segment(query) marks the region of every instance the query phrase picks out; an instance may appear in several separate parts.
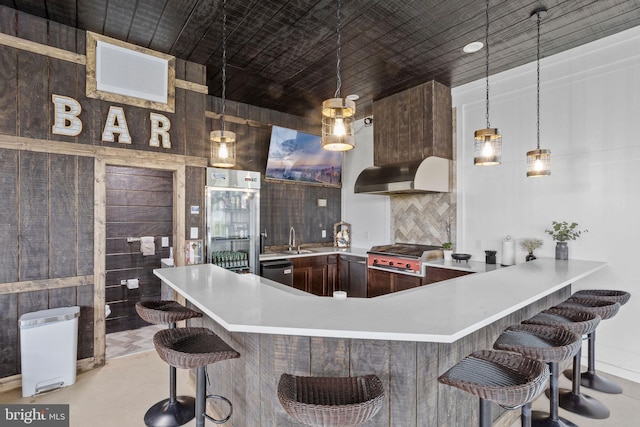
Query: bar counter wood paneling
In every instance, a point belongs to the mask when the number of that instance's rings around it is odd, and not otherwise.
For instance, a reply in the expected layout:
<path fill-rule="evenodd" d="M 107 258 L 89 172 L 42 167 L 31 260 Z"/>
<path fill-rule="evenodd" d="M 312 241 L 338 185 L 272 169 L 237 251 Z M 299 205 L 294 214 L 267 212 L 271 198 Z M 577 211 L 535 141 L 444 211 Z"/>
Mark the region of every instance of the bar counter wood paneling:
<path fill-rule="evenodd" d="M 208 392 L 229 397 L 235 408 L 231 424 L 235 426 L 296 426 L 278 403 L 276 388 L 280 376 L 284 371 L 295 375 L 336 376 L 377 374 L 383 382 L 387 397 L 380 412 L 367 426 L 430 426 L 447 427 L 475 425 L 477 421 L 477 398 L 454 388 L 441 385 L 436 381 L 440 375 L 472 351 L 491 348 L 494 341 L 504 329 L 564 300 L 571 295 L 571 283 L 604 267 L 605 263 L 586 261 L 558 262 L 552 259 L 540 259 L 535 261 L 485 273 L 474 274 L 376 298 L 349 298 L 340 301 L 330 297 L 317 297 L 253 275 L 237 275 L 215 266 L 207 265 L 154 270 L 155 274 L 206 315 L 201 319 L 192 320 L 190 325 L 209 327 L 241 354 L 241 358 L 211 365 L 208 371 L 212 382 Z M 510 412 L 497 422 L 503 423 L 516 413 Z M 505 411 L 495 409 L 494 418 L 500 418 Z"/>
<path fill-rule="evenodd" d="M 383 382 L 387 398 L 381 410 L 367 426 L 457 427 L 475 424 L 477 417 L 477 398 L 453 388 L 439 385 L 437 377 L 474 350 L 491 348 L 494 341 L 504 329 L 562 301 L 570 296 L 570 285 L 453 343 L 437 343 L 298 336 L 229 332 L 212 319 L 205 317 L 190 324 L 210 328 L 242 355 L 240 359 L 208 366 L 208 371 L 211 382 L 209 392 L 229 397 L 235 407 L 230 426 L 299 426 L 282 410 L 277 397 L 276 387 L 280 376 L 284 371 L 296 375 L 331 376 L 353 376 L 373 373 L 379 376 Z M 494 406 L 494 419 L 504 412 Z"/>

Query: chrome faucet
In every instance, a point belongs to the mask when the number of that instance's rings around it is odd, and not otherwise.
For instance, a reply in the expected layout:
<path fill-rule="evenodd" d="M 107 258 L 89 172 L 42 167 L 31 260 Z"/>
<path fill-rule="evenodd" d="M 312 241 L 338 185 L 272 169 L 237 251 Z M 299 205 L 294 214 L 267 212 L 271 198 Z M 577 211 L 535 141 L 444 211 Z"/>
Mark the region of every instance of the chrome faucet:
<path fill-rule="evenodd" d="M 295 246 L 296 248 L 296 244 L 295 231 L 294 227 L 290 227 L 289 234 L 289 251 L 292 251 Z"/>

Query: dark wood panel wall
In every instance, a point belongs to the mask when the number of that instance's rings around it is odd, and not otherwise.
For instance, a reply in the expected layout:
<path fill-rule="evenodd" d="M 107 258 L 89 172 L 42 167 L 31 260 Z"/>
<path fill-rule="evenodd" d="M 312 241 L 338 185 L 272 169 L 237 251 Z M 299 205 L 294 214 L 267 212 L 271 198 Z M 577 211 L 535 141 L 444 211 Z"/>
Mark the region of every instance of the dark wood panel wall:
<path fill-rule="evenodd" d="M 267 181 L 263 179 L 261 191 L 261 205 L 260 214 L 261 230 L 267 230 L 266 246 L 279 246 L 288 244 L 290 226 L 295 228 L 297 242 L 301 244 L 333 242 L 333 224 L 341 220 L 341 189 L 337 188 L 296 183 L 287 183 L 275 181 Z M 226 101 L 226 114 L 232 116 L 234 121 L 225 122 L 226 129 L 237 133 L 237 169 L 259 171 L 264 178 L 272 125 L 282 126 L 317 135 L 321 132 L 320 118 L 313 120 L 235 102 Z M 221 113 L 221 98 L 208 96 L 207 111 Z M 220 119 L 207 118 L 207 130 L 221 129 Z M 327 200 L 327 207 L 318 207 L 318 198 Z M 326 230 L 326 237 L 322 238 L 322 229 Z"/>
<path fill-rule="evenodd" d="M 93 158 L 0 149 L 0 232 L 3 241 L 0 247 L 0 283 L 39 282 L 69 277 L 93 275 L 93 188 L 94 164 Z M 78 286 L 60 287 L 22 292 L 0 292 L 0 378 L 19 373 L 19 317 L 26 313 L 45 309 L 76 305 L 80 306 L 78 357 L 82 359 L 93 356 L 93 282 Z"/>
<path fill-rule="evenodd" d="M 160 299 L 160 281 L 153 273 L 153 268 L 161 268 L 161 258 L 168 258 L 173 241 L 173 176 L 172 172 L 127 167 L 107 166 L 106 185 L 106 266 L 105 301 L 110 307 L 111 313 L 106 319 L 106 333 L 135 329 L 149 325 L 136 314 L 135 305 L 139 300 Z M 140 241 L 127 242 L 128 237 L 139 238 L 143 236 L 151 236 L 155 238 L 155 255 L 142 255 Z M 139 288 L 131 289 L 121 284 L 121 280 L 139 279 Z M 162 237 L 168 237 L 168 246 L 162 247 Z"/>
<path fill-rule="evenodd" d="M 121 105 L 85 97 L 85 66 L 5 46 L 0 46 L 0 79 L 3 83 L 0 93 L 0 106 L 5 114 L 0 123 L 0 133 L 44 140 L 56 140 L 86 144 L 200 157 L 205 157 L 209 154 L 203 124 L 206 101 L 206 95 L 176 88 L 176 108 L 174 113 L 161 112 L 171 120 L 171 148 L 149 147 L 150 129 L 149 110 L 131 105 Z M 0 6 L 0 32 L 35 42 L 81 54 L 85 53 L 85 33 L 81 31 Z M 52 93 L 76 99 L 83 108 L 79 116 L 83 126 L 82 132 L 76 137 L 51 134 L 54 107 L 51 100 Z M 123 107 L 132 140 L 132 144 L 119 144 L 101 141 L 101 134 L 105 124 L 109 107 L 113 105 Z M 206 79 L 204 66 L 176 60 L 176 78 L 203 85 Z"/>
<path fill-rule="evenodd" d="M 176 78 L 184 83 L 176 89 L 176 109 L 174 113 L 161 112 L 171 120 L 171 149 L 149 147 L 150 127 L 149 110 L 129 105 L 120 105 L 85 97 L 85 65 L 74 58 L 85 54 L 85 32 L 0 6 L 0 32 L 25 41 L 39 43 L 30 47 L 0 44 L 0 199 L 0 335 L 0 379 L 20 373 L 19 333 L 18 318 L 24 313 L 42 309 L 76 305 L 81 306 L 78 358 L 103 362 L 104 323 L 94 302 L 105 296 L 104 284 L 96 286 L 94 282 L 104 270 L 95 271 L 94 262 L 96 254 L 94 206 L 95 188 L 106 184 L 96 181 L 96 152 L 106 162 L 134 163 L 140 152 L 147 152 L 145 162 L 152 165 L 157 157 L 167 165 L 167 154 L 176 156 L 176 163 L 204 164 L 200 159 L 208 157 L 205 123 L 206 94 L 196 90 L 207 81 L 204 66 L 176 60 Z M 74 137 L 52 134 L 54 114 L 52 94 L 70 97 L 81 103 L 82 132 Z M 123 107 L 133 144 L 103 143 L 101 135 L 111 105 Z M 130 231 L 137 237 L 148 234 L 169 236 L 173 245 L 172 213 L 169 207 L 168 221 L 160 230 Z M 169 188 L 169 199 L 162 216 L 167 219 L 167 207 L 172 205 L 173 172 L 165 172 L 163 185 Z M 192 180 L 181 184 L 188 193 L 199 194 L 203 181 Z M 149 268 L 134 276 L 141 280 L 140 291 L 145 292 L 145 284 L 154 279 Z M 124 264 L 115 254 L 108 262 L 114 271 Z M 57 48 L 68 54 L 59 59 L 48 47 Z M 108 281 L 118 280 L 117 273 L 110 271 Z M 157 258 L 164 256 L 163 251 L 156 251 Z M 189 224 L 182 222 L 181 226 L 188 230 Z M 11 384 L 10 378 L 0 384 Z"/>
<path fill-rule="evenodd" d="M 341 198 L 340 189 L 265 181 L 261 191 L 261 229 L 267 231 L 267 238 L 264 245 L 287 245 L 289 240 L 290 227 L 294 227 L 297 245 L 305 245 L 311 243 L 333 243 L 333 224 L 340 221 L 341 215 Z M 327 203 L 326 207 L 318 207 L 318 199 L 325 199 Z M 326 237 L 322 238 L 322 230 L 326 230 Z"/>

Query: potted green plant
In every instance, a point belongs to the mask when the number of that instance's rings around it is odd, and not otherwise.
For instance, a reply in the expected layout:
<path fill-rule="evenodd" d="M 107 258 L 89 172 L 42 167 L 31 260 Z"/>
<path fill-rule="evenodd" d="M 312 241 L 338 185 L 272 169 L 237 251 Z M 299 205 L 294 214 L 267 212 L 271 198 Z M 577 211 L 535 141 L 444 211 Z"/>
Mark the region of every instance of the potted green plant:
<path fill-rule="evenodd" d="M 453 243 L 451 242 L 444 242 L 443 244 L 442 242 L 442 247 L 445 261 L 451 261 L 452 259 L 453 247 Z"/>
<path fill-rule="evenodd" d="M 552 221 L 552 227 L 545 229 L 545 232 L 551 236 L 556 243 L 556 259 L 563 260 L 568 260 L 568 240 L 576 240 L 583 233 L 589 232 L 587 229 L 583 230 L 578 230 L 578 224 L 574 222 L 570 223 L 564 221 L 560 222 L 556 221 Z"/>
<path fill-rule="evenodd" d="M 521 248 L 529 252 L 525 259 L 528 261 L 535 260 L 536 258 L 533 251 L 543 245 L 543 241 L 541 239 L 531 238 L 524 238 L 520 243 Z"/>

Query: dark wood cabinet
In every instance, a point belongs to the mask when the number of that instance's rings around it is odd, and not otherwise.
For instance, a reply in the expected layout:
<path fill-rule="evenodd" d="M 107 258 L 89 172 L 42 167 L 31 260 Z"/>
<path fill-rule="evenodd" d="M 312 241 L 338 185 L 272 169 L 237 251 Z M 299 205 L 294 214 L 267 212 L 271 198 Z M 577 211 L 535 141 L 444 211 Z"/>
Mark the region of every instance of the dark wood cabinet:
<path fill-rule="evenodd" d="M 319 255 L 305 257 L 291 258 L 293 265 L 293 287 L 319 296 L 327 296 L 331 295 L 337 286 L 338 268 L 337 261 L 338 255 Z"/>
<path fill-rule="evenodd" d="M 373 109 L 375 119 L 374 134 L 374 165 L 379 166 L 414 160 L 421 160 L 430 156 L 436 156 L 449 159 L 453 159 L 452 136 L 452 111 L 451 92 L 449 88 L 433 80 L 374 102 Z"/>
<path fill-rule="evenodd" d="M 333 295 L 333 292 L 340 289 L 339 263 L 340 255 L 328 255 L 327 258 L 327 295 L 329 296 Z"/>
<path fill-rule="evenodd" d="M 369 269 L 368 274 L 368 283 L 367 296 L 370 298 L 379 296 L 387 294 L 392 292 L 391 287 L 391 273 L 374 269 Z"/>
<path fill-rule="evenodd" d="M 369 269 L 368 276 L 367 297 L 373 297 L 414 288 L 421 286 L 470 274 L 474 274 L 472 272 L 427 266 L 426 270 L 426 274 L 425 278 L 373 269 Z"/>
<path fill-rule="evenodd" d="M 426 276 L 424 280 L 424 284 L 428 284 L 466 275 L 474 273 L 470 272 L 443 268 L 433 267 L 427 266 L 426 272 Z"/>
<path fill-rule="evenodd" d="M 425 278 L 368 268 L 366 258 L 344 254 L 331 254 L 291 258 L 293 265 L 293 287 L 300 290 L 320 296 L 331 296 L 335 290 L 345 291 L 349 297 L 369 298 L 414 288 L 424 285 L 470 274 L 471 272 L 427 266 Z"/>
<path fill-rule="evenodd" d="M 367 297 L 374 297 L 390 293 L 414 288 L 422 285 L 422 278 L 408 275 L 390 272 L 374 269 L 369 269 L 368 276 L 368 286 Z"/>
<path fill-rule="evenodd" d="M 339 269 L 340 275 L 339 280 L 340 290 L 347 292 L 347 297 L 358 297 L 363 298 L 367 297 L 367 262 L 365 258 L 347 255 L 340 255 L 339 262 Z"/>

